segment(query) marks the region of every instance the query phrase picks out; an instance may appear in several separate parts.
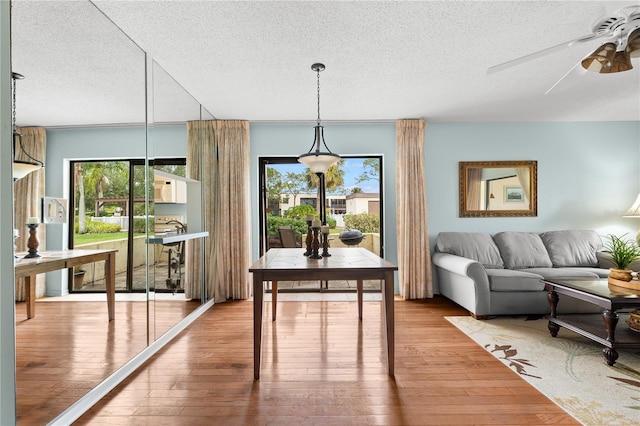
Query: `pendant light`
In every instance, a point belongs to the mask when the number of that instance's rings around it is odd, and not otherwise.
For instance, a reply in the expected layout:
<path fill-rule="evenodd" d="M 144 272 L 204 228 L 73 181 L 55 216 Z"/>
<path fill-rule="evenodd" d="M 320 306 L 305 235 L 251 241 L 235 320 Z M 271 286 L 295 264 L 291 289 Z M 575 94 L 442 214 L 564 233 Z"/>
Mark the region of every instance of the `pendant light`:
<path fill-rule="evenodd" d="M 321 126 L 320 111 L 320 72 L 325 70 L 325 65 L 320 63 L 314 63 L 310 68 L 317 73 L 317 109 L 318 113 L 316 126 L 314 128 L 315 132 L 314 141 L 308 153 L 303 154 L 298 157 L 298 161 L 308 166 L 311 171 L 315 173 L 325 173 L 329 168 L 340 160 L 340 156 L 330 151 L 324 140 L 323 132 L 324 128 Z M 320 151 L 321 147 L 321 143 L 325 146 L 326 152 Z M 315 152 L 313 149 L 315 145 Z"/>
<path fill-rule="evenodd" d="M 12 75 L 13 86 L 12 109 L 12 121 L 13 143 L 13 178 L 14 182 L 24 177 L 30 173 L 43 167 L 43 163 L 39 161 L 26 152 L 23 145 L 22 136 L 19 132 L 16 123 L 16 81 L 24 79 L 24 76 L 18 73 L 13 72 Z M 17 153 L 18 148 L 29 160 L 18 160 L 16 155 Z"/>

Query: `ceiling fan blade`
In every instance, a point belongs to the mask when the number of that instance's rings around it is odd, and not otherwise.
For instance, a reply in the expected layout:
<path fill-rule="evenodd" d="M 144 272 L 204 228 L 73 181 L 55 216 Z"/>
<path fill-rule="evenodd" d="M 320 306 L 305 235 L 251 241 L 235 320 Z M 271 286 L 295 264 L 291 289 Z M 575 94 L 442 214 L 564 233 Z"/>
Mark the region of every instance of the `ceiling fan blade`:
<path fill-rule="evenodd" d="M 577 43 L 581 43 L 597 39 L 609 34 L 590 34 L 544 49 L 498 65 L 491 67 L 487 70 L 487 74 L 491 74 L 538 58 L 567 48 Z"/>

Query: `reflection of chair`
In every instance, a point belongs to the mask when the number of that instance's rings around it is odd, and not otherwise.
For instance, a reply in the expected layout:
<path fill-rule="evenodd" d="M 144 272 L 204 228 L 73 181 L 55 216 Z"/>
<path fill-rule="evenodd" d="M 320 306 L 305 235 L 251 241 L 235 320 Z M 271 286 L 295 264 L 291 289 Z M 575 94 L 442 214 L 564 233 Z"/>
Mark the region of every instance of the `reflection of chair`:
<path fill-rule="evenodd" d="M 281 242 L 283 248 L 298 248 L 302 246 L 297 242 L 294 231 L 292 230 L 290 226 L 279 226 L 278 230 Z"/>
<path fill-rule="evenodd" d="M 280 226 L 278 230 L 281 242 L 283 248 L 300 248 L 301 244 L 297 242 L 294 232 L 290 226 Z M 273 318 L 275 321 L 275 306 L 277 302 L 277 281 L 272 281 L 272 296 L 274 304 L 273 313 Z M 321 291 L 323 282 L 319 281 Z M 325 282 L 326 287 L 328 287 L 328 281 Z"/>

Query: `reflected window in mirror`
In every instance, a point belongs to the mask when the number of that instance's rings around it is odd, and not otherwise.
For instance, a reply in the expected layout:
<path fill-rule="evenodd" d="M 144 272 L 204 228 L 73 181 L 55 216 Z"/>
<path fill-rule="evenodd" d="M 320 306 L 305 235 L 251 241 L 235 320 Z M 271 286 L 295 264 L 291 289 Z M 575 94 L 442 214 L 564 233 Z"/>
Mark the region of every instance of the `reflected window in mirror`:
<path fill-rule="evenodd" d="M 537 161 L 484 161 L 482 162 L 459 162 L 459 217 L 526 217 L 537 216 Z"/>

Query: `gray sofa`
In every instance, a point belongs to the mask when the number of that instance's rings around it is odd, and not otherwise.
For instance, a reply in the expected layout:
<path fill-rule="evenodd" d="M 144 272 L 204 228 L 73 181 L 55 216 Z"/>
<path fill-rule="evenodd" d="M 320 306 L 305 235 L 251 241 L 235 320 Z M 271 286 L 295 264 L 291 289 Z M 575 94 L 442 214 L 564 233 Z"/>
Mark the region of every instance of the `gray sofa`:
<path fill-rule="evenodd" d="M 436 270 L 440 293 L 468 310 L 476 319 L 499 315 L 549 314 L 549 302 L 541 279 L 546 278 L 565 280 L 599 278 L 607 277 L 611 266 L 610 255 L 603 251 L 603 239 L 593 230 L 564 230 L 540 233 L 518 232 L 502 232 L 492 235 L 485 233 L 443 232 L 438 235 L 432 260 Z M 558 313 L 598 312 L 598 307 L 564 296 L 558 306 Z"/>

